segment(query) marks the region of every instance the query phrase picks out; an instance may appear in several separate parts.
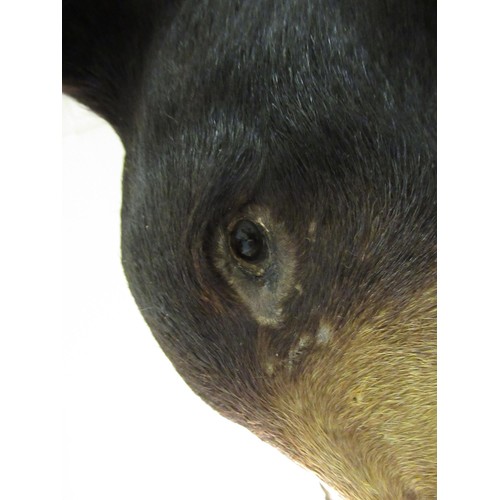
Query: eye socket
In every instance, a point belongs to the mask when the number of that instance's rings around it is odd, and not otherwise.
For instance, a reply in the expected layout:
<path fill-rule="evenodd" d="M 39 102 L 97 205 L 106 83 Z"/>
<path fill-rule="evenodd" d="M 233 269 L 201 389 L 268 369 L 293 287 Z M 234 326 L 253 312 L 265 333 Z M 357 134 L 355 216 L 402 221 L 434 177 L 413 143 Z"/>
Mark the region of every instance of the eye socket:
<path fill-rule="evenodd" d="M 259 225 L 247 219 L 240 219 L 233 227 L 230 233 L 230 244 L 232 251 L 237 258 L 242 260 L 247 263 L 254 264 L 262 262 L 268 256 L 268 250 L 266 237 L 263 228 Z"/>

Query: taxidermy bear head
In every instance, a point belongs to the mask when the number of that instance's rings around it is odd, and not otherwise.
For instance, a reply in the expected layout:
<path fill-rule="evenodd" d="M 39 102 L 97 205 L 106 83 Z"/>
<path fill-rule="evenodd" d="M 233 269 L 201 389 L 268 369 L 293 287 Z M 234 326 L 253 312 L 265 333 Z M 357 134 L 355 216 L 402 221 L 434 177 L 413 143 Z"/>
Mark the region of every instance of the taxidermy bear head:
<path fill-rule="evenodd" d="M 195 1 L 144 0 L 63 1 L 63 90 L 109 121 L 127 150 L 123 177 L 122 262 L 135 300 L 162 349 L 194 391 L 223 415 L 243 425 L 315 473 L 349 499 L 427 499 L 436 497 L 436 76 L 435 3 L 385 0 Z"/>

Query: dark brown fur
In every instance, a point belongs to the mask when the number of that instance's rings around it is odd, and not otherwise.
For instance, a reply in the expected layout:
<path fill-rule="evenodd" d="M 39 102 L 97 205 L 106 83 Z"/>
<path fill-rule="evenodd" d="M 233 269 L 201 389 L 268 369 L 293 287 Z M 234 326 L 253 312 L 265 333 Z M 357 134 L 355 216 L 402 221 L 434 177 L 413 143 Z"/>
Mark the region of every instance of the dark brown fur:
<path fill-rule="evenodd" d="M 64 2 L 63 71 L 65 90 L 106 118 L 119 133 L 127 152 L 123 184 L 122 235 L 123 264 L 134 297 L 160 345 L 195 392 L 225 416 L 244 425 L 314 472 L 349 499 L 427 499 L 436 497 L 436 477 L 435 112 L 435 4 L 431 2 L 371 1 L 228 1 L 174 2 L 149 0 L 144 2 Z M 269 244 L 269 257 L 259 265 L 244 263 L 231 252 L 228 235 L 241 218 L 257 223 Z"/>

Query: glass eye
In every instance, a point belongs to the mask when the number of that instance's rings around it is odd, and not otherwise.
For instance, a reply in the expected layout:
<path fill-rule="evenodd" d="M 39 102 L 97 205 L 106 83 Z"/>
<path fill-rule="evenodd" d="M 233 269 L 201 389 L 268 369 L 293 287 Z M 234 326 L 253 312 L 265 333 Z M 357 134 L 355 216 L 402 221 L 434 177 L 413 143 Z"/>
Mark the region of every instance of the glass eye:
<path fill-rule="evenodd" d="M 235 224 L 230 234 L 230 245 L 233 252 L 236 257 L 246 262 L 254 264 L 263 261 L 267 256 L 267 248 L 266 237 L 262 227 L 247 219 L 242 219 Z"/>

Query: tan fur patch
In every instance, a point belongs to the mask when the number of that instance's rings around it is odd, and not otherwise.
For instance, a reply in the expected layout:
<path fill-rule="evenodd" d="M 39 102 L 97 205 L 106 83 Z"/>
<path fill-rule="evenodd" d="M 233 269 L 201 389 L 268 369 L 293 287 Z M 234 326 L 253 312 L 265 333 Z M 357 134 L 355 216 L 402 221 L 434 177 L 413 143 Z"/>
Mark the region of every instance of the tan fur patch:
<path fill-rule="evenodd" d="M 317 473 L 319 477 L 349 499 L 362 500 L 415 498 L 430 499 L 436 497 L 436 310 L 435 291 L 433 287 L 420 294 L 402 311 L 384 311 L 370 320 L 347 326 L 349 335 L 334 335 L 326 320 L 322 322 L 316 334 L 316 339 L 327 337 L 328 341 L 315 349 L 301 368 L 300 377 L 289 377 L 286 370 L 274 374 L 272 391 L 274 395 L 269 402 L 274 422 L 273 441 L 293 458 Z"/>

